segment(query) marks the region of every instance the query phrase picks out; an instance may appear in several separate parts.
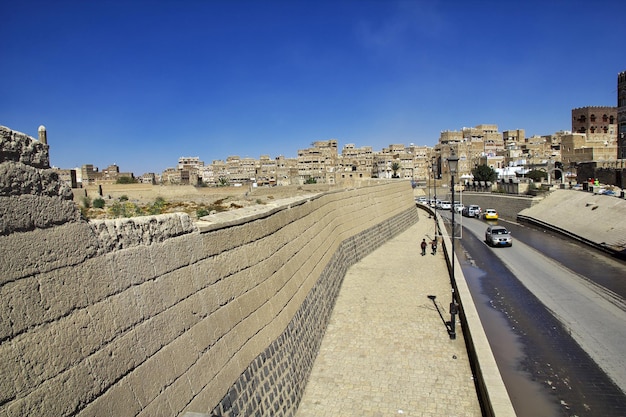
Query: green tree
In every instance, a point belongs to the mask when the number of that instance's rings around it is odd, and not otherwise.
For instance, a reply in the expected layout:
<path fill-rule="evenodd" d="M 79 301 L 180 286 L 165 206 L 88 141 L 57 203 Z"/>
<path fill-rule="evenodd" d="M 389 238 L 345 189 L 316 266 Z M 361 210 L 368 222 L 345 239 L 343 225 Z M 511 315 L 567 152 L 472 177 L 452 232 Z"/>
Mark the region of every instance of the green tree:
<path fill-rule="evenodd" d="M 83 207 L 86 209 L 90 208 L 91 206 L 91 199 L 90 201 L 89 197 L 86 196 L 82 198 Z"/>
<path fill-rule="evenodd" d="M 494 183 L 497 179 L 497 172 L 492 168 L 485 164 L 483 164 L 476 167 L 472 170 L 472 173 L 474 181 L 483 181 L 487 182 L 488 181 Z"/>
<path fill-rule="evenodd" d="M 100 209 L 104 208 L 105 204 L 105 200 L 101 198 L 97 198 L 93 200 L 93 207 L 96 208 Z"/>
<path fill-rule="evenodd" d="M 539 182 L 543 179 L 547 179 L 547 174 L 545 171 L 537 170 L 532 170 L 525 174 L 525 176 L 533 180 L 534 181 Z"/>
<path fill-rule="evenodd" d="M 399 175 L 396 173 L 400 170 L 401 166 L 400 163 L 396 162 L 393 162 L 391 166 L 391 168 L 393 172 L 392 178 L 399 178 Z"/>
<path fill-rule="evenodd" d="M 317 180 L 315 178 L 311 177 L 309 177 L 305 182 L 305 184 L 317 184 Z"/>
<path fill-rule="evenodd" d="M 123 176 L 118 178 L 117 177 L 116 184 L 129 184 L 136 183 L 136 179 L 130 176 Z"/>
<path fill-rule="evenodd" d="M 218 186 L 229 186 L 230 184 L 228 178 L 224 177 L 219 177 L 218 182 Z"/>

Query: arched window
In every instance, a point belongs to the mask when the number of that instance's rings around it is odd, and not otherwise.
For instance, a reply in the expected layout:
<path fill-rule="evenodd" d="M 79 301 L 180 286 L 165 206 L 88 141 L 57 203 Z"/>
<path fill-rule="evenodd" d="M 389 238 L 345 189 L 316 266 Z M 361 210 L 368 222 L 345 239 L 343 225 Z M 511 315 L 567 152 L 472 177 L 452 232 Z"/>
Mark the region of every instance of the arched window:
<path fill-rule="evenodd" d="M 610 116 L 609 119 L 609 124 L 613 124 L 615 123 L 614 120 L 614 116 Z"/>
<path fill-rule="evenodd" d="M 608 117 L 605 113 L 602 117 L 602 121 L 605 123 L 608 121 Z"/>
<path fill-rule="evenodd" d="M 590 122 L 592 122 L 592 123 L 596 121 L 595 113 L 594 115 L 593 113 L 590 117 Z"/>

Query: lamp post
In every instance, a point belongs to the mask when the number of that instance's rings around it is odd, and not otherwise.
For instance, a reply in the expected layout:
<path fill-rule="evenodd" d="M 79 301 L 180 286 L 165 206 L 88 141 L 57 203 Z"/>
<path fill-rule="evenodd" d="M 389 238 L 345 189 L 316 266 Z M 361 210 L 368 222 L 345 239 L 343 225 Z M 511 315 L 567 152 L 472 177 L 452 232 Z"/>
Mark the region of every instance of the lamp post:
<path fill-rule="evenodd" d="M 451 177 L 451 188 L 452 199 L 451 197 L 452 206 L 451 245 L 451 272 L 452 294 L 452 299 L 450 305 L 451 322 L 450 323 L 450 339 L 456 339 L 455 324 L 455 317 L 458 311 L 458 307 L 455 301 L 454 293 L 455 275 L 455 213 L 454 209 L 455 197 L 455 184 L 454 177 L 457 172 L 459 158 L 453 149 L 451 149 L 451 154 L 447 159 Z"/>
<path fill-rule="evenodd" d="M 433 178 L 434 210 L 434 219 L 435 224 L 434 235 L 434 240 L 436 240 L 438 235 L 437 230 L 438 232 L 437 223 L 437 209 L 436 204 L 437 200 L 436 187 L 436 163 L 436 157 L 433 156 L 432 159 Z"/>
<path fill-rule="evenodd" d="M 432 166 L 431 164 L 428 168 L 428 206 L 430 206 L 431 202 L 431 196 L 430 185 L 430 181 L 432 173 Z M 429 218 L 431 218 L 430 215 L 429 213 Z M 430 211 L 429 212 L 430 214 Z"/>

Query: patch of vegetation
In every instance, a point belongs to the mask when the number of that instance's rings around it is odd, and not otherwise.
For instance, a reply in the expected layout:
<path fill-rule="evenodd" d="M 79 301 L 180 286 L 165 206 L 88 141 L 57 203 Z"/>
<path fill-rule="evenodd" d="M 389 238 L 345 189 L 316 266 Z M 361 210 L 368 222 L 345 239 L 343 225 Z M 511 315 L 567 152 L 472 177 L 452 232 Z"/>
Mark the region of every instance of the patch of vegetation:
<path fill-rule="evenodd" d="M 129 202 L 116 202 L 108 209 L 109 213 L 113 218 L 128 217 L 134 217 L 143 214 L 141 209 L 136 204 Z"/>
<path fill-rule="evenodd" d="M 544 179 L 547 179 L 547 174 L 545 171 L 537 170 L 531 170 L 525 175 L 526 177 L 531 179 L 536 182 L 540 182 Z"/>
<path fill-rule="evenodd" d="M 210 211 L 203 207 L 197 210 L 196 213 L 197 218 L 200 218 L 206 216 L 210 214 Z"/>
<path fill-rule="evenodd" d="M 127 176 L 122 176 L 124 177 L 120 177 L 116 180 L 116 184 L 132 184 L 137 182 L 133 177 Z"/>
<path fill-rule="evenodd" d="M 145 210 L 147 214 L 154 215 L 161 214 L 166 206 L 166 202 L 164 198 L 162 197 L 157 197 L 153 203 L 145 208 Z"/>
<path fill-rule="evenodd" d="M 104 208 L 105 204 L 105 200 L 101 198 L 97 198 L 93 200 L 93 207 L 99 209 L 100 209 Z"/>
<path fill-rule="evenodd" d="M 494 183 L 497 179 L 497 172 L 492 168 L 485 164 L 481 164 L 483 165 L 479 165 L 472 170 L 472 174 L 474 178 L 474 181 L 483 181 L 487 182 L 488 181 Z"/>
<path fill-rule="evenodd" d="M 86 196 L 82 198 L 82 202 L 83 208 L 88 209 L 91 207 L 91 200 Z"/>
<path fill-rule="evenodd" d="M 311 177 L 309 178 L 305 181 L 305 184 L 317 184 L 317 180 L 314 178 Z"/>

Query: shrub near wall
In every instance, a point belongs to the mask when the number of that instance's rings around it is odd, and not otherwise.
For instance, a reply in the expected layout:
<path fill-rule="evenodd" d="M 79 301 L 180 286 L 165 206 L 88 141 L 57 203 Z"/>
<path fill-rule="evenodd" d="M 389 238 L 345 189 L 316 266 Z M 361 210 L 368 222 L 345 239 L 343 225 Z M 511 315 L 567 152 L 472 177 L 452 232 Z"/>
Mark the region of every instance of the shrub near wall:
<path fill-rule="evenodd" d="M 0 236 L 0 262 L 3 274 L 0 283 L 0 416 L 44 415 L 65 416 L 172 416 L 191 411 L 229 415 L 293 415 L 346 268 L 417 219 L 409 182 L 400 182 L 328 194 L 260 216 L 216 227 L 204 233 L 197 231 L 185 215 L 153 216 L 135 220 L 115 220 L 89 223 L 78 221 Z"/>

